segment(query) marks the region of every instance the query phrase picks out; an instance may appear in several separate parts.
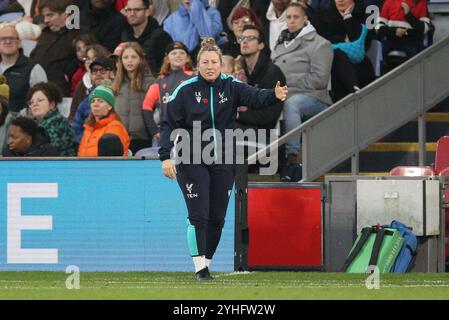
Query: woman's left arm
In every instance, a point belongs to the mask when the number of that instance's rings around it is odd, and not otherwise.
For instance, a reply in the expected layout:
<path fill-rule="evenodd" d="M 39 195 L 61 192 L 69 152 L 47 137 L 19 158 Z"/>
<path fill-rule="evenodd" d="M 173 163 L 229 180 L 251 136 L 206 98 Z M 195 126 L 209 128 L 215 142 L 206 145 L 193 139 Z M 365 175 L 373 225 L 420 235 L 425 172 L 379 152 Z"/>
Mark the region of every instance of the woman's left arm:
<path fill-rule="evenodd" d="M 242 106 L 242 105 L 247 106 L 251 108 L 260 108 L 272 106 L 280 101 L 285 101 L 287 97 L 288 91 L 287 86 L 282 86 L 278 80 L 276 87 L 272 89 L 262 89 L 256 88 L 241 82 L 237 80 L 234 81 L 237 97 L 237 105 Z"/>

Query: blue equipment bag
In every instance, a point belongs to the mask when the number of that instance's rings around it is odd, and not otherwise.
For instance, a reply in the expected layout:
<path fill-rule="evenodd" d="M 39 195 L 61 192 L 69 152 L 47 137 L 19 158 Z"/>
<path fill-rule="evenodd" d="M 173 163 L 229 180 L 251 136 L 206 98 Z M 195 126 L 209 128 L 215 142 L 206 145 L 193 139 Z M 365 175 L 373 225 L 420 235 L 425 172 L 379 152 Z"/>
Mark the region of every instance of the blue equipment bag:
<path fill-rule="evenodd" d="M 402 248 L 398 255 L 395 263 L 392 268 L 391 272 L 398 273 L 406 272 L 410 271 L 416 256 L 417 250 L 418 245 L 417 238 L 412 231 L 399 221 L 393 221 L 388 227 L 399 231 L 404 239 L 404 243 Z"/>

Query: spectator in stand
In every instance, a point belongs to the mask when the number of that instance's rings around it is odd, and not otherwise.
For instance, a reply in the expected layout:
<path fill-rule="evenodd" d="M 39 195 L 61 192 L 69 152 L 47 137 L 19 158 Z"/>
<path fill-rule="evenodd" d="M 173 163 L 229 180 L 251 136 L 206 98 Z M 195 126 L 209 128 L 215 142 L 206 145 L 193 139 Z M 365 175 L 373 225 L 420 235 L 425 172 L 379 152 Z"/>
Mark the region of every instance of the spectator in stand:
<path fill-rule="evenodd" d="M 158 146 L 160 139 L 160 125 L 165 115 L 167 105 L 175 89 L 183 82 L 194 76 L 192 60 L 185 45 L 181 42 L 173 42 L 166 48 L 164 61 L 161 70 L 160 75 L 150 87 L 143 102 L 143 110 L 146 126 L 153 141 L 153 147 Z"/>
<path fill-rule="evenodd" d="M 236 58 L 240 55 L 240 45 L 238 42 L 239 37 L 242 35 L 244 26 L 249 25 L 254 25 L 261 29 L 262 25 L 259 19 L 253 11 L 244 7 L 240 7 L 234 10 L 231 18 L 231 25 L 230 32 L 228 35 L 228 42 L 227 42 L 220 46 L 221 50 L 224 55 L 229 55 Z"/>
<path fill-rule="evenodd" d="M 75 90 L 72 101 L 70 112 L 69 120 L 72 121 L 75 116 L 77 109 L 80 104 L 88 95 L 93 86 L 93 82 L 91 81 L 90 66 L 92 62 L 101 57 L 105 57 L 106 58 L 110 56 L 110 52 L 106 48 L 99 44 L 94 44 L 86 47 L 85 55 L 82 59 L 84 62 L 85 69 L 87 70 L 82 79 L 78 84 Z"/>
<path fill-rule="evenodd" d="M 74 29 L 70 30 L 66 28 L 66 20 L 68 16 L 66 12 L 66 7 L 73 3 L 71 0 L 61 0 L 57 1 L 47 0 L 40 0 L 39 7 L 44 19 L 46 26 L 43 30 L 36 47 L 31 53 L 30 57 L 42 66 L 46 72 L 49 80 L 59 86 L 62 92 L 63 96 L 69 96 L 70 90 L 70 84 L 66 79 L 64 75 L 64 71 L 68 65 L 76 56 L 72 49 L 73 40 L 84 31 Z"/>
<path fill-rule="evenodd" d="M 222 58 L 222 67 L 221 72 L 224 74 L 229 75 L 233 75 L 235 70 L 235 58 L 229 55 L 223 55 Z"/>
<path fill-rule="evenodd" d="M 87 33 L 88 34 L 82 34 L 76 37 L 73 42 L 73 47 L 76 53 L 76 58 L 70 63 L 66 69 L 66 80 L 71 82 L 70 96 L 73 97 L 74 94 L 79 83 L 83 78 L 87 71 L 86 66 L 84 59 L 86 55 L 86 48 L 91 45 L 97 43 L 96 39 L 92 35 Z"/>
<path fill-rule="evenodd" d="M 128 24 L 126 28 L 122 33 L 121 40 L 125 42 L 138 42 L 143 49 L 148 64 L 154 76 L 157 76 L 160 70 L 164 56 L 164 52 L 159 48 L 165 48 L 168 44 L 172 42 L 171 36 L 160 27 L 156 19 L 150 16 L 150 0 L 129 0 L 127 6 L 124 8 Z"/>
<path fill-rule="evenodd" d="M 29 118 L 23 117 L 19 117 L 13 120 L 12 119 L 8 132 L 8 144 L 3 149 L 2 153 L 4 157 L 55 157 L 59 156 L 58 150 L 50 144 L 50 140 L 44 128 L 38 126 L 36 122 Z"/>
<path fill-rule="evenodd" d="M 129 136 L 127 130 L 123 125 L 118 114 L 114 111 L 115 99 L 113 92 L 110 88 L 103 86 L 99 86 L 92 91 L 89 96 L 89 100 L 91 111 L 85 125 L 85 129 L 78 152 L 78 156 L 83 157 L 96 157 L 99 155 L 98 148 L 99 143 L 102 137 L 107 134 L 113 134 L 118 136 L 123 146 L 123 156 L 127 156 L 130 142 Z"/>
<path fill-rule="evenodd" d="M 40 0 L 19 0 L 15 1 L 10 1 L 10 6 L 8 10 L 10 12 L 23 12 L 24 16 L 21 20 L 38 25 L 42 25 L 44 22 L 44 18 L 41 12 L 40 4 Z M 72 0 L 69 5 L 75 5 L 79 7 L 84 0 Z"/>
<path fill-rule="evenodd" d="M 11 1 L 9 0 L 0 0 L 0 15 L 2 15 L 6 13 L 13 12 L 15 11 L 10 11 L 11 9 Z"/>
<path fill-rule="evenodd" d="M 116 0 L 115 3 L 115 7 L 116 11 L 123 13 L 123 10 L 126 6 L 128 2 L 128 0 Z"/>
<path fill-rule="evenodd" d="M 220 14 L 217 9 L 210 7 L 208 0 L 182 0 L 177 11 L 171 14 L 164 22 L 164 30 L 168 32 L 174 41 L 181 41 L 187 46 L 189 53 L 193 54 L 199 49 L 200 39 L 207 37 L 213 37 L 219 45 L 221 43 L 220 39 L 223 28 Z"/>
<path fill-rule="evenodd" d="M 98 143 L 98 156 L 101 157 L 123 156 L 123 152 L 124 148 L 119 136 L 115 134 L 103 134 Z"/>
<path fill-rule="evenodd" d="M 240 62 L 241 56 L 237 58 L 227 55 L 223 55 L 222 60 L 222 67 L 221 71 L 222 73 L 227 75 L 231 75 L 236 78 L 240 81 L 244 83 L 247 83 L 247 79 L 245 73 L 245 72 L 242 67 Z"/>
<path fill-rule="evenodd" d="M 264 49 L 266 45 L 265 38 L 263 32 L 255 26 L 249 25 L 244 27 L 242 35 L 239 40 L 241 49 L 241 64 L 246 76 L 249 85 L 262 89 L 269 89 L 275 87 L 278 82 L 284 87 L 286 81 L 285 77 L 280 68 L 270 61 L 269 57 L 264 54 Z M 274 129 L 281 114 L 284 102 L 278 101 L 276 104 L 262 109 L 249 108 L 245 106 L 238 107 L 237 120 L 238 126 L 243 128 L 264 129 Z"/>
<path fill-rule="evenodd" d="M 109 59 L 105 57 L 100 57 L 90 64 L 90 70 L 89 74 L 91 79 L 92 87 L 87 91 L 90 93 L 97 87 L 101 85 L 105 82 L 112 83 L 114 72 L 114 66 L 113 62 Z M 74 131 L 76 141 L 80 142 L 84 132 L 84 124 L 90 113 L 90 105 L 89 100 L 87 95 L 80 103 L 76 110 L 72 124 Z"/>
<path fill-rule="evenodd" d="M 180 2 L 179 0 L 165 0 L 167 3 L 169 7 L 170 13 L 172 13 L 178 10 Z"/>
<path fill-rule="evenodd" d="M 10 93 L 10 88 L 6 83 L 6 79 L 4 76 L 0 76 L 0 153 L 4 147 L 7 143 L 7 134 L 10 123 L 12 119 L 12 115 L 8 112 L 8 101 Z"/>
<path fill-rule="evenodd" d="M 130 42 L 125 45 L 118 61 L 118 67 L 112 88 L 116 98 L 116 103 L 115 110 L 120 117 L 131 138 L 130 149 L 134 154 L 138 151 L 145 148 L 151 147 L 151 137 L 148 136 L 145 124 L 142 106 L 146 93 L 151 84 L 153 84 L 155 79 L 150 72 L 142 49 L 138 43 L 134 42 Z"/>
<path fill-rule="evenodd" d="M 263 20 L 261 24 L 265 24 L 267 22 L 265 16 L 267 12 L 271 0 L 224 0 L 220 1 L 215 1 L 219 3 L 216 7 L 219 11 L 221 15 L 222 19 L 223 29 L 228 35 L 232 29 L 232 24 L 230 23 L 230 19 L 233 15 L 235 10 L 241 7 L 250 8 L 260 20 Z M 257 27 L 262 28 L 262 25 Z"/>
<path fill-rule="evenodd" d="M 331 0 L 310 0 L 308 1 L 307 1 L 309 6 L 308 7 L 308 15 L 310 15 L 309 19 L 310 18 L 312 18 L 312 16 L 323 10 L 329 9 Z"/>
<path fill-rule="evenodd" d="M 105 46 L 111 53 L 115 49 L 120 42 L 121 35 L 127 24 L 126 19 L 121 13 L 116 11 L 114 0 L 90 0 L 85 2 L 83 7 L 81 10 L 81 25 L 89 29 L 94 35 L 101 45 Z"/>
<path fill-rule="evenodd" d="M 331 92 L 334 103 L 349 94 L 357 91 L 375 80 L 375 76 L 373 67 L 366 53 L 371 41 L 371 35 L 365 24 L 368 17 L 365 11 L 365 6 L 362 0 L 332 0 L 330 8 L 317 14 L 312 22 L 319 34 L 331 42 L 334 50 L 334 56 L 332 68 L 331 79 L 332 88 Z"/>
<path fill-rule="evenodd" d="M 47 82 L 47 77 L 46 73 L 42 67 L 31 59 L 24 56 L 21 47 L 21 41 L 19 40 L 19 36 L 14 26 L 8 25 L 0 28 L 0 53 L 1 57 L 0 68 L 0 74 L 2 74 L 6 77 L 11 93 L 9 99 L 9 110 L 12 115 L 16 115 L 23 109 L 27 107 L 27 103 L 25 98 L 29 88 L 40 82 Z"/>
<path fill-rule="evenodd" d="M 403 51 L 406 55 L 406 59 L 409 59 L 424 49 L 424 37 L 432 31 L 433 27 L 429 18 L 426 1 L 424 0 L 387 0 L 383 3 L 381 14 L 376 25 L 376 29 L 382 41 L 383 55 L 383 60 L 388 61 L 388 53 L 394 50 Z"/>
<path fill-rule="evenodd" d="M 126 46 L 127 42 L 121 42 L 114 51 L 109 57 L 114 64 L 115 65 L 115 69 L 117 69 L 119 60 L 124 47 Z"/>
<path fill-rule="evenodd" d="M 66 156 L 68 157 L 76 155 L 76 143 L 74 138 L 73 131 L 68 120 L 63 116 L 62 116 L 57 107 L 57 104 L 62 102 L 62 97 L 58 87 L 49 82 L 47 83 L 39 83 L 32 87 L 27 94 L 27 101 L 29 101 L 29 106 L 31 114 L 40 127 L 44 128 L 48 135 L 49 136 L 51 145 L 57 149 L 60 156 Z"/>
<path fill-rule="evenodd" d="M 287 28 L 286 15 L 286 11 L 287 7 L 290 3 L 290 0 L 271 0 L 271 3 L 266 14 L 266 17 L 269 23 L 265 24 L 265 33 L 268 37 L 269 49 L 273 50 L 282 31 Z"/>
<path fill-rule="evenodd" d="M 272 54 L 273 62 L 280 67 L 286 77 L 289 90 L 289 96 L 284 105 L 283 117 L 285 121 L 285 132 L 291 131 L 307 119 L 312 117 L 325 109 L 332 103 L 328 91 L 328 85 L 332 68 L 333 54 L 331 43 L 318 34 L 312 24 L 308 21 L 307 12 L 307 5 L 301 2 L 289 4 L 286 11 L 287 29 L 283 30 Z M 285 167 L 281 169 L 281 181 L 297 181 L 301 180 L 300 155 L 300 135 L 288 141 L 286 145 L 287 162 Z"/>

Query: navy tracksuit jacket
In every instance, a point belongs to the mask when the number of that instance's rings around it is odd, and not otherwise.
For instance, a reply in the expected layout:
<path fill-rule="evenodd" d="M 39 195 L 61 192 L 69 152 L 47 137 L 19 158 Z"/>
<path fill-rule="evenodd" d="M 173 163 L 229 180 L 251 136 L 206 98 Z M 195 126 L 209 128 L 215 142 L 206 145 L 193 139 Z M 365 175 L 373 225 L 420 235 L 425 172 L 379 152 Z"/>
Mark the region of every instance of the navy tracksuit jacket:
<path fill-rule="evenodd" d="M 251 108 L 259 108 L 272 106 L 278 102 L 274 89 L 257 89 L 241 82 L 231 76 L 222 75 L 213 83 L 208 82 L 199 75 L 184 82 L 173 92 L 171 99 L 167 106 L 166 116 L 161 125 L 161 147 L 159 151 L 161 161 L 169 159 L 174 143 L 169 139 L 172 131 L 179 128 L 185 129 L 193 138 L 193 121 L 201 121 L 201 130 L 214 129 L 220 132 L 223 139 L 225 138 L 225 129 L 236 129 L 236 112 L 238 106 L 247 106 Z M 192 164 L 177 163 L 177 181 L 183 193 L 188 209 L 188 242 L 191 256 L 197 256 L 205 255 L 209 260 L 213 256 L 220 240 L 222 229 L 230 195 L 234 181 L 235 173 L 234 164 L 206 164 L 202 161 L 198 163 Z M 201 142 L 201 150 L 191 149 L 190 160 L 195 159 L 194 154 L 201 155 L 203 148 L 212 142 Z M 213 150 L 216 161 L 218 153 L 222 150 Z M 216 147 L 218 137 L 214 133 L 213 138 Z M 223 163 L 226 158 L 222 156 Z M 190 140 L 192 147 L 194 142 Z"/>

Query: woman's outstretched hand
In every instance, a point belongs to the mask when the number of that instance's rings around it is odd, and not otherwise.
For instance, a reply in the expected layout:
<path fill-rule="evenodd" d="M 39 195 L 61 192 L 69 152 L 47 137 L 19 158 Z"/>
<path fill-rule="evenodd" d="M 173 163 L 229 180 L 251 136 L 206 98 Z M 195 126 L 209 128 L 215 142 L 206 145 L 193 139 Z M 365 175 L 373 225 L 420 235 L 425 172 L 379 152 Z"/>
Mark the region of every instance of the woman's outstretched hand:
<path fill-rule="evenodd" d="M 281 87 L 280 81 L 278 81 L 275 88 L 275 92 L 277 99 L 282 100 L 280 101 L 285 101 L 287 97 L 288 93 L 288 87 L 286 86 Z"/>
<path fill-rule="evenodd" d="M 175 179 L 176 175 L 176 167 L 173 161 L 174 160 L 169 159 L 162 161 L 162 169 L 164 176 L 165 176 L 172 180 Z"/>

